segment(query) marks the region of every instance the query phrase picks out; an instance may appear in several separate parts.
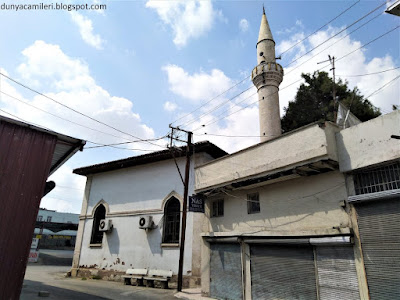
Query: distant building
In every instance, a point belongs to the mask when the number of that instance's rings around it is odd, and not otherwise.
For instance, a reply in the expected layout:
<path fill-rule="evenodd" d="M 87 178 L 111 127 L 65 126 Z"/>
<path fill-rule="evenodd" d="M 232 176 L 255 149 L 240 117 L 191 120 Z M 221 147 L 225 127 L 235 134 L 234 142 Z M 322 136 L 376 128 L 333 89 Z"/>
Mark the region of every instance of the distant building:
<path fill-rule="evenodd" d="M 47 178 L 53 173 L 78 151 L 82 149 L 86 142 L 45 129 L 30 124 L 0 116 L 0 194 L 2 206 L 0 212 L 0 299 L 18 299 L 21 291 L 25 270 L 32 241 L 32 236 L 41 199 L 45 192 L 47 184 Z"/>
<path fill-rule="evenodd" d="M 40 236 L 39 249 L 74 249 L 79 220 L 79 214 L 57 212 L 57 211 L 40 208 L 37 217 L 34 233 L 34 237 Z"/>
<path fill-rule="evenodd" d="M 37 221 L 40 222 L 64 223 L 69 224 L 78 224 L 79 222 L 79 214 L 70 213 L 62 212 L 58 212 L 54 210 L 50 210 L 43 208 L 39 208 L 39 211 L 37 217 Z"/>
<path fill-rule="evenodd" d="M 96 165 L 75 169 L 74 173 L 86 176 L 87 179 L 73 261 L 72 276 L 87 276 L 93 271 L 101 277 L 111 278 L 124 272 L 129 268 L 171 270 L 175 278 L 178 272 L 181 219 L 184 187 L 176 166 L 184 173 L 186 148 L 178 148 L 175 154 L 165 150 Z M 201 239 L 200 235 L 204 214 L 196 212 L 188 212 L 187 221 L 183 272 L 185 284 L 199 285 L 200 271 L 200 249 Z M 224 151 L 209 142 L 194 143 L 194 153 L 191 158 L 191 175 L 196 165 L 227 155 Z M 189 185 L 189 195 L 192 195 L 194 188 L 194 180 L 192 176 Z"/>

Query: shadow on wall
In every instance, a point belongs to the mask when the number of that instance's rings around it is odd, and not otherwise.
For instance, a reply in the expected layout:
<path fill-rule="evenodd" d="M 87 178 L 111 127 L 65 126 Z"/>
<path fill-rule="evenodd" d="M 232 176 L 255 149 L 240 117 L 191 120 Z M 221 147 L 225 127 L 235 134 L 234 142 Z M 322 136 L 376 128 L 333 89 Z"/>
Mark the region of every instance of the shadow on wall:
<path fill-rule="evenodd" d="M 110 253 L 110 254 L 114 254 L 119 255 L 120 247 L 120 240 L 118 232 L 118 228 L 113 227 L 112 232 L 110 233 L 105 234 L 107 241 Z"/>
<path fill-rule="evenodd" d="M 160 254 L 162 253 L 161 244 L 162 240 L 162 236 L 161 231 L 162 233 L 162 227 L 161 229 L 159 225 L 157 228 L 150 230 L 148 230 L 145 232 L 147 239 L 148 244 L 151 251 L 153 255 L 156 254 Z M 144 230 L 146 229 L 141 229 Z"/>

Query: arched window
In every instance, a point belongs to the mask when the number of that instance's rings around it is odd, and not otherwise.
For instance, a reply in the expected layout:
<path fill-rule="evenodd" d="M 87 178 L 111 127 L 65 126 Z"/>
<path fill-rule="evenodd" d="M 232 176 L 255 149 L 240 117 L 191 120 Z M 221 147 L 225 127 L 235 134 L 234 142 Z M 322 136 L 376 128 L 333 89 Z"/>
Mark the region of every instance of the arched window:
<path fill-rule="evenodd" d="M 180 218 L 180 204 L 179 200 L 172 196 L 167 202 L 164 209 L 164 220 L 163 239 L 163 243 L 179 243 Z"/>
<path fill-rule="evenodd" d="M 103 232 L 99 230 L 99 228 L 100 220 L 105 219 L 106 211 L 105 206 L 101 204 L 96 208 L 96 210 L 94 214 L 93 225 L 91 239 L 91 244 L 101 244 L 102 242 L 103 236 Z"/>

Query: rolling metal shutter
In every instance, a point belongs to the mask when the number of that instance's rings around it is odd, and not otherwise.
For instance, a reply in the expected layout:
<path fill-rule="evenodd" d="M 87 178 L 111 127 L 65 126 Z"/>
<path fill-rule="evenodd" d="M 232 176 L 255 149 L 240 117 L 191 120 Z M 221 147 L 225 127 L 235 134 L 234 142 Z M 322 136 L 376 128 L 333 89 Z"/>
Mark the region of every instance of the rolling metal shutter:
<path fill-rule="evenodd" d="M 239 300 L 243 298 L 242 287 L 242 275 L 241 252 L 239 244 L 225 244 L 211 243 L 210 275 L 210 296 L 214 298 L 220 299 Z"/>
<path fill-rule="evenodd" d="M 270 245 L 251 245 L 250 249 L 251 259 L 252 299 L 256 300 L 261 299 L 287 299 L 306 300 L 317 299 L 315 272 L 315 267 L 312 247 L 308 246 Z"/>
<path fill-rule="evenodd" d="M 371 300 L 383 300 L 400 299 L 400 198 L 387 200 L 356 203 L 356 209 L 358 217 L 358 223 L 368 284 Z"/>
<path fill-rule="evenodd" d="M 358 287 L 358 282 L 354 258 L 354 251 L 352 246 L 320 246 L 316 248 L 316 257 L 318 276 L 318 283 L 320 300 L 331 300 L 342 299 L 351 300 L 360 299 Z"/>

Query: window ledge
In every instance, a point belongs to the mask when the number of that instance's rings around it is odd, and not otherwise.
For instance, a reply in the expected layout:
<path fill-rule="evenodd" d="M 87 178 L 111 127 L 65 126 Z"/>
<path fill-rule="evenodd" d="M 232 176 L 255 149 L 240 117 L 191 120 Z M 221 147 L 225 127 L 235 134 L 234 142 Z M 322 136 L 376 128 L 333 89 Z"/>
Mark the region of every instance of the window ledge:
<path fill-rule="evenodd" d="M 92 248 L 101 248 L 102 246 L 102 244 L 90 244 L 89 247 Z"/>
<path fill-rule="evenodd" d="M 161 243 L 161 247 L 171 248 L 175 248 L 179 247 L 179 243 Z"/>

